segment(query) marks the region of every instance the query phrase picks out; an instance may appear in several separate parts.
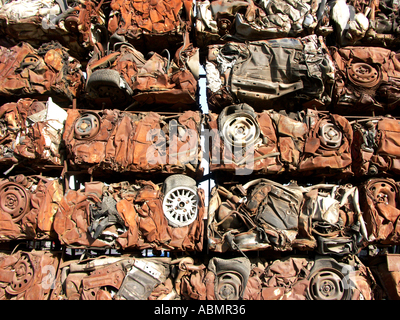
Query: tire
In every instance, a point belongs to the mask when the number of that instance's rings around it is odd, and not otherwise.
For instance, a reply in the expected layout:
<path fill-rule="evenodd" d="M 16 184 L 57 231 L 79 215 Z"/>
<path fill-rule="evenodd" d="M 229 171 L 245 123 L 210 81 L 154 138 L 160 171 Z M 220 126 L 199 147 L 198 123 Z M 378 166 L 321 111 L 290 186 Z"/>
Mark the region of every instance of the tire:
<path fill-rule="evenodd" d="M 109 98 L 113 104 L 125 106 L 131 102 L 131 96 L 133 93 L 132 89 L 129 86 L 116 70 L 105 69 L 101 69 L 93 72 L 89 78 L 87 82 L 87 92 L 96 98 Z"/>

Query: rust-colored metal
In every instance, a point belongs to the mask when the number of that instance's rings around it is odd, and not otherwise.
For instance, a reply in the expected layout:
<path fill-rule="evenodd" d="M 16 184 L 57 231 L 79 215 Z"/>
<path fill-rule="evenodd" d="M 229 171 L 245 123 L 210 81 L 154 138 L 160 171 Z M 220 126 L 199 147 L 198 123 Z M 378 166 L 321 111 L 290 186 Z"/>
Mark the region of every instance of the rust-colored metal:
<path fill-rule="evenodd" d="M 271 249 L 282 251 L 291 250 L 295 248 L 302 250 L 314 250 L 322 254 L 331 254 L 344 255 L 357 252 L 365 245 L 367 236 L 360 226 L 363 221 L 359 214 L 360 210 L 358 201 L 357 188 L 350 185 L 343 186 L 328 184 L 322 184 L 303 187 L 296 184 L 283 185 L 266 179 L 258 179 L 249 182 L 243 186 L 237 185 L 228 190 L 222 185 L 215 187 L 210 200 L 207 233 L 209 241 L 209 249 L 216 252 L 237 251 L 241 252 Z M 364 237 L 363 241 L 357 240 L 359 235 Z"/>
<path fill-rule="evenodd" d="M 399 163 L 400 154 L 397 141 L 400 137 L 400 124 L 398 120 L 394 118 L 384 117 L 372 117 L 357 121 L 352 124 L 354 130 L 353 159 L 353 169 L 355 174 L 359 176 L 375 175 L 383 173 L 390 174 L 390 173 L 397 174 L 400 172 L 400 161 Z"/>
<path fill-rule="evenodd" d="M 360 187 L 361 191 L 361 207 L 368 232 L 370 243 L 389 245 L 394 245 L 399 243 L 400 239 L 400 227 L 398 222 L 400 218 L 400 209 L 398 201 L 399 193 L 399 187 L 397 182 L 389 178 L 371 178 Z"/>
<path fill-rule="evenodd" d="M 104 185 L 100 198 L 92 192 L 90 187 L 87 191 L 79 191 L 69 190 L 61 201 L 59 209 L 54 219 L 54 228 L 62 244 L 73 247 L 110 247 L 141 250 L 149 248 L 160 250 L 201 251 L 203 244 L 204 193 L 203 189 L 197 189 L 198 207 L 198 213 L 194 222 L 184 227 L 171 227 L 163 211 L 163 193 L 158 186 L 149 181 L 137 181 L 132 184 L 126 182 L 112 184 L 107 189 Z M 96 212 L 103 212 L 101 217 L 107 217 L 109 223 L 101 228 L 101 220 L 92 215 Z M 94 211 L 98 208 L 106 208 L 107 210 Z M 112 194 L 114 200 L 107 196 L 108 193 Z"/>
<path fill-rule="evenodd" d="M 63 190 L 58 180 L 53 178 L 48 178 L 40 176 L 29 176 L 19 175 L 0 180 L 0 241 L 7 241 L 19 239 L 34 240 L 53 239 L 57 238 L 53 228 L 53 220 L 58 208 L 59 203 L 63 195 Z"/>
<path fill-rule="evenodd" d="M 68 110 L 68 118 L 65 125 L 64 138 L 69 155 L 72 167 L 76 167 L 97 170 L 109 169 L 120 172 L 147 172 L 186 173 L 194 175 L 201 171 L 200 164 L 202 155 L 200 141 L 200 112 L 188 111 L 183 113 L 169 116 L 165 116 L 155 113 L 132 113 L 115 110 L 104 110 L 96 114 L 73 110 Z"/>
<path fill-rule="evenodd" d="M 189 31 L 192 27 L 193 3 L 189 0 L 164 0 L 132 2 L 128 0 L 112 0 L 110 5 L 112 9 L 108 23 L 108 32 L 112 35 L 124 36 L 127 41 L 131 43 L 140 50 L 148 52 L 153 50 L 160 51 L 166 48 L 175 48 L 185 31 Z"/>
<path fill-rule="evenodd" d="M 67 113 L 56 106 L 57 117 L 51 119 L 47 119 L 46 115 L 51 107 L 46 106 L 47 102 L 38 101 L 33 99 L 26 98 L 20 99 L 16 102 L 7 103 L 0 107 L 0 126 L 3 128 L 1 134 L 0 164 L 8 169 L 15 164 L 28 164 L 32 168 L 47 165 L 62 165 L 63 151 L 60 147 L 62 143 L 62 131 Z"/>
<path fill-rule="evenodd" d="M 398 93 L 398 83 L 400 75 L 400 62 L 396 53 L 388 49 L 376 47 L 347 47 L 341 48 L 331 47 L 332 58 L 335 62 L 336 68 L 336 81 L 332 96 L 334 111 L 344 115 L 351 114 L 356 114 L 358 115 L 375 113 L 376 114 L 383 114 L 394 111 L 398 105 L 399 98 Z"/>
<path fill-rule="evenodd" d="M 34 251 L 28 252 L 19 251 L 11 255 L 4 255 L 0 256 L 0 280 L 2 284 L 0 288 L 0 300 L 46 300 L 50 298 L 51 291 L 54 287 L 60 258 L 57 254 L 44 251 Z"/>
<path fill-rule="evenodd" d="M 34 49 L 29 43 L 22 42 L 17 45 L 10 48 L 0 47 L 0 95 L 21 97 L 26 96 L 40 96 L 47 97 L 52 95 L 55 100 L 57 98 L 62 101 L 71 101 L 80 95 L 84 87 L 83 76 L 80 63 L 69 55 L 66 49 L 56 42 L 44 44 L 38 49 Z"/>
<path fill-rule="evenodd" d="M 210 112 L 206 119 L 209 130 L 210 148 L 210 170 L 235 171 L 238 175 L 241 169 L 245 172 L 267 174 L 271 175 L 286 172 L 294 176 L 299 175 L 325 175 L 346 177 L 352 175 L 352 149 L 353 131 L 349 121 L 340 115 L 324 113 L 309 109 L 303 113 L 301 119 L 294 119 L 274 111 L 265 111 L 261 113 L 254 113 L 253 109 L 244 104 L 227 107 L 218 115 Z M 260 133 L 254 141 L 243 140 L 243 145 L 229 143 L 229 133 L 235 131 L 232 137 L 238 137 L 237 129 L 243 131 L 242 126 L 234 127 L 243 114 L 252 119 L 251 127 L 258 128 Z M 236 109 L 228 116 L 225 110 Z M 248 127 L 250 122 L 248 118 L 245 122 Z"/>
<path fill-rule="evenodd" d="M 382 254 L 384 255 L 379 255 L 371 262 L 372 266 L 371 268 L 379 281 L 379 283 L 384 291 L 385 297 L 391 300 L 400 300 L 400 290 L 399 286 L 400 278 L 400 254 Z"/>
<path fill-rule="evenodd" d="M 113 108 L 116 104 L 122 107 L 126 107 L 133 102 L 140 105 L 162 104 L 177 105 L 181 108 L 185 105 L 193 105 L 196 100 L 197 83 L 198 51 L 190 42 L 188 32 L 180 39 L 184 41 L 183 45 L 174 51 L 166 49 L 159 53 L 153 53 L 148 59 L 142 53 L 127 43 L 117 43 L 110 49 L 110 53 L 106 55 L 99 51 L 95 52 L 87 67 L 88 80 L 87 85 L 87 97 L 96 104 L 106 108 Z M 191 60 L 194 60 L 195 68 L 191 69 Z"/>
<path fill-rule="evenodd" d="M 100 7 L 103 2 L 91 1 L 80 2 L 74 7 L 63 8 L 58 1 L 53 0 L 42 4 L 34 1 L 13 1 L 5 5 L 0 8 L 0 32 L 15 44 L 24 41 L 35 47 L 40 47 L 43 43 L 53 41 L 58 41 L 64 46 L 68 46 L 71 55 L 79 59 L 86 60 L 88 54 L 93 48 L 97 42 L 101 42 L 105 36 L 104 31 L 102 32 L 101 28 L 105 28 L 105 17 Z"/>

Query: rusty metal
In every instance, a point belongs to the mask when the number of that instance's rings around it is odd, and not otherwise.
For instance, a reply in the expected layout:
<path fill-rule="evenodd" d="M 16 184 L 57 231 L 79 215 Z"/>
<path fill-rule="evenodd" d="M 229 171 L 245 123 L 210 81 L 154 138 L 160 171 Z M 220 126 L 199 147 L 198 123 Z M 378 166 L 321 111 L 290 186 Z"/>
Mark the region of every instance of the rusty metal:
<path fill-rule="evenodd" d="M 17 253 L 0 257 L 0 278 L 2 282 L 2 287 L 0 290 L 0 300 L 7 300 L 14 299 L 21 300 L 46 300 L 50 298 L 51 290 L 55 284 L 57 269 L 58 271 L 60 256 L 56 253 L 51 253 L 47 251 L 34 251 L 28 252 L 18 251 Z"/>
<path fill-rule="evenodd" d="M 370 263 L 372 272 L 376 277 L 379 284 L 384 293 L 383 292 L 383 297 L 392 300 L 400 300 L 400 293 L 399 289 L 398 284 L 400 280 L 400 258 L 399 254 L 386 254 L 388 253 L 379 255 L 373 259 Z"/>
<path fill-rule="evenodd" d="M 321 254 L 328 254 L 345 255 L 356 252 L 366 244 L 357 236 L 361 234 L 366 242 L 368 235 L 359 225 L 363 222 L 359 216 L 358 197 L 357 188 L 350 185 L 343 186 L 328 184 L 322 184 L 303 187 L 296 184 L 282 185 L 273 181 L 264 179 L 256 179 L 242 186 L 246 193 L 246 197 L 241 196 L 238 192 L 239 188 L 233 188 L 232 193 L 240 199 L 234 203 L 227 199 L 228 194 L 224 192 L 216 192 L 220 189 L 224 191 L 223 186 L 217 186 L 212 195 L 210 201 L 207 231 L 209 242 L 209 249 L 216 252 L 234 251 L 238 252 L 270 249 L 285 251 L 295 248 L 306 250 L 314 250 Z"/>
<path fill-rule="evenodd" d="M 80 69 L 81 65 L 77 60 L 69 55 L 67 49 L 63 47 L 57 42 L 42 44 L 39 49 L 35 49 L 26 42 L 22 42 L 17 45 L 10 48 L 0 47 L 0 82 L 1 86 L 0 91 L 0 95 L 9 97 L 12 96 L 20 97 L 36 95 L 40 95 L 46 98 L 52 96 L 64 102 L 71 101 L 80 95 L 84 86 L 83 75 Z M 29 56 L 30 63 L 24 63 L 24 59 Z"/>
<path fill-rule="evenodd" d="M 247 104 L 227 106 L 218 116 L 210 111 L 206 119 L 210 135 L 210 170 L 235 171 L 236 175 L 240 169 L 248 169 L 250 173 L 256 173 L 273 175 L 277 173 L 288 172 L 293 176 L 302 175 L 324 175 L 348 177 L 352 175 L 352 152 L 353 130 L 348 120 L 338 114 L 329 114 L 308 109 L 303 112 L 295 119 L 271 110 L 257 113 Z M 235 111 L 227 112 L 231 109 Z"/>
<path fill-rule="evenodd" d="M 63 194 L 63 190 L 57 179 L 37 176 L 29 176 L 20 175 L 0 180 L 0 241 L 8 241 L 18 239 L 36 240 L 43 239 L 56 239 L 53 227 L 53 220 Z"/>
<path fill-rule="evenodd" d="M 183 45 L 174 52 L 170 52 L 166 49 L 159 53 L 152 53 L 151 57 L 147 58 L 143 54 L 128 43 L 116 43 L 107 55 L 97 50 L 87 66 L 88 79 L 86 88 L 87 92 L 87 98 L 99 106 L 110 108 L 117 104 L 124 108 L 135 109 L 138 104 L 149 104 L 194 105 L 197 88 L 196 72 L 193 70 L 191 60 L 198 64 L 198 51 L 189 41 L 189 36 L 186 32 L 183 36 Z M 129 105 L 136 101 L 134 106 Z"/>
<path fill-rule="evenodd" d="M 393 179 L 387 178 L 372 178 L 360 186 L 361 207 L 368 232 L 369 238 L 368 237 L 369 243 L 389 245 L 394 245 L 399 243 L 400 239 L 400 231 L 398 227 L 398 221 L 400 214 L 400 210 L 398 202 L 399 190 L 398 184 Z"/>
<path fill-rule="evenodd" d="M 106 22 L 105 16 L 100 7 L 101 3 L 94 1 L 86 1 L 78 3 L 73 7 L 64 8 L 57 0 L 43 2 L 33 1 L 20 1 L 19 0 L 10 2 L 0 7 L 0 32 L 15 44 L 24 41 L 29 43 L 35 47 L 40 47 L 42 43 L 53 41 L 59 41 L 63 46 L 67 46 L 70 50 L 71 55 L 79 59 L 87 59 L 87 55 L 94 47 L 99 42 L 103 41 L 106 36 L 104 31 Z"/>
<path fill-rule="evenodd" d="M 395 110 L 398 104 L 398 79 L 400 75 L 400 63 L 395 53 L 389 49 L 373 47 L 347 47 L 341 48 L 331 47 L 332 57 L 336 66 L 336 81 L 332 96 L 334 111 L 344 115 L 350 114 L 356 114 L 360 115 L 373 113 L 377 114 L 383 114 Z"/>
<path fill-rule="evenodd" d="M 184 173 L 195 176 L 201 172 L 200 163 L 202 155 L 200 140 L 200 125 L 201 118 L 199 112 L 189 111 L 170 117 L 165 117 L 152 112 L 146 113 L 132 113 L 115 110 L 104 110 L 100 112 L 92 113 L 82 112 L 78 110 L 68 110 L 68 116 L 63 137 L 69 154 L 71 168 L 89 169 L 91 171 L 111 170 L 119 172 L 144 172 Z"/>
<path fill-rule="evenodd" d="M 2 128 L 0 154 L 0 164 L 10 173 L 14 165 L 23 165 L 28 163 L 31 168 L 40 167 L 42 171 L 45 165 L 62 165 L 64 151 L 61 147 L 62 143 L 62 132 L 67 113 L 50 100 L 46 102 L 37 101 L 33 99 L 26 98 L 20 99 L 16 102 L 7 103 L 0 107 L 0 127 Z"/>
<path fill-rule="evenodd" d="M 0 192 L 0 204 L 1 210 L 11 216 L 14 223 L 19 222 L 28 212 L 30 208 L 30 195 L 24 187 L 16 183 L 9 182 L 1 185 Z"/>
<path fill-rule="evenodd" d="M 353 169 L 355 174 L 359 176 L 398 173 L 400 169 L 399 159 L 400 155 L 397 143 L 399 135 L 400 129 L 399 121 L 394 118 L 388 117 L 373 117 L 369 119 L 354 121 L 352 125 L 354 132 L 353 157 Z"/>
<path fill-rule="evenodd" d="M 110 17 L 108 23 L 108 30 L 111 36 L 123 37 L 142 52 L 156 51 L 160 51 L 166 48 L 172 48 L 177 49 L 177 42 L 181 41 L 182 36 L 185 30 L 192 30 L 193 3 L 188 0 L 180 0 L 168 1 L 164 0 L 154 1 L 144 1 L 133 3 L 127 0 L 112 0 L 110 5 L 111 9 Z"/>
<path fill-rule="evenodd" d="M 148 248 L 163 250 L 202 251 L 204 204 L 204 193 L 203 189 L 197 189 L 195 197 L 198 205 L 196 218 L 191 220 L 189 224 L 180 226 L 171 226 L 163 210 L 163 194 L 158 186 L 150 181 L 141 180 L 131 184 L 124 182 L 111 184 L 108 188 L 103 187 L 103 193 L 99 198 L 91 192 L 69 190 L 61 201 L 60 207 L 54 219 L 54 228 L 62 244 L 73 247 L 79 247 L 96 248 L 107 247 L 142 250 Z M 111 199 L 107 194 L 114 195 Z"/>

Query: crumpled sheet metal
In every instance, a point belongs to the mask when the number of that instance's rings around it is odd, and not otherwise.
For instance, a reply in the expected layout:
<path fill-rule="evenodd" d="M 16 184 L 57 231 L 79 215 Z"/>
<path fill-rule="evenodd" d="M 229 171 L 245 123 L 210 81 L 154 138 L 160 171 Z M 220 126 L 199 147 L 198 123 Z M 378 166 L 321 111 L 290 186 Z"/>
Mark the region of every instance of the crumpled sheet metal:
<path fill-rule="evenodd" d="M 287 111 L 298 108 L 301 103 L 316 100 L 315 104 L 319 106 L 331 103 L 330 91 L 334 81 L 335 73 L 335 68 L 328 49 L 325 45 L 322 37 L 313 35 L 301 38 L 287 38 L 259 41 L 252 41 L 244 43 L 230 42 L 223 45 L 212 45 L 208 47 L 208 55 L 206 63 L 207 81 L 207 94 L 210 111 L 218 112 L 227 105 L 244 102 L 249 104 L 257 110 L 274 109 L 279 110 L 283 109 Z"/>
<path fill-rule="evenodd" d="M 186 226 L 176 228 L 170 226 L 163 210 L 163 194 L 159 186 L 149 181 L 140 180 L 133 184 L 125 183 L 117 183 L 107 186 L 102 183 L 86 183 L 84 190 L 75 191 L 71 190 L 67 191 L 61 201 L 59 209 L 54 219 L 54 228 L 62 244 L 73 247 L 110 247 L 140 250 L 151 248 L 158 250 L 201 251 L 203 244 L 203 217 L 205 212 L 204 199 L 204 190 L 197 188 L 198 208 L 198 213 L 194 222 Z M 111 202 L 103 213 L 109 222 L 99 234 L 92 231 L 97 230 L 98 219 L 95 224 L 91 212 L 97 206 L 107 205 L 107 200 Z"/>
<path fill-rule="evenodd" d="M 67 115 L 66 112 L 50 101 L 46 102 L 39 101 L 28 98 L 5 104 L 0 107 L 0 126 L 1 130 L 0 137 L 0 165 L 9 167 L 15 164 L 22 163 L 28 164 L 32 167 L 37 166 L 42 166 L 46 164 L 58 165 L 62 165 L 63 154 L 61 147 L 64 124 Z"/>
<path fill-rule="evenodd" d="M 150 58 L 146 58 L 143 53 L 126 43 L 120 44 L 118 48 L 113 48 L 109 54 L 97 50 L 87 65 L 88 80 L 87 85 L 87 98 L 103 108 L 111 108 L 117 105 L 126 107 L 131 102 L 148 105 L 152 104 L 183 105 L 192 105 L 196 102 L 197 82 L 195 74 L 199 72 L 190 68 L 194 63 L 198 67 L 198 50 L 190 42 L 188 32 L 181 39 L 185 43 L 175 51 L 170 52 L 166 49 L 160 54 L 153 52 Z M 102 88 L 91 84 L 103 80 L 108 82 L 115 77 L 113 85 L 123 92 L 109 96 L 109 92 L 102 94 Z M 98 79 L 100 71 L 107 74 Z"/>
<path fill-rule="evenodd" d="M 374 258 L 370 263 L 370 268 L 377 280 L 377 282 L 383 292 L 383 297 L 392 300 L 400 300 L 400 289 L 398 285 L 400 281 L 400 254 L 395 254 L 384 253 Z"/>
<path fill-rule="evenodd" d="M 63 137 L 69 154 L 72 167 L 86 168 L 90 171 L 106 169 L 121 172 L 150 172 L 183 173 L 195 174 L 201 171 L 200 166 L 202 155 L 200 140 L 200 112 L 189 111 L 173 116 L 162 116 L 156 113 L 132 113 L 115 110 L 104 110 L 100 112 L 86 112 L 75 109 L 69 109 Z M 91 126 L 87 126 L 88 113 L 93 122 Z M 81 131 L 90 135 L 83 136 Z"/>
<path fill-rule="evenodd" d="M 171 258 L 133 258 L 128 256 L 116 257 L 103 257 L 88 259 L 82 261 L 74 260 L 68 261 L 61 265 L 58 275 L 55 287 L 51 295 L 51 300 L 147 300 L 145 299 L 153 300 L 159 297 L 165 297 L 160 289 L 164 283 L 170 283 L 169 275 Z"/>
<path fill-rule="evenodd" d="M 22 42 L 17 45 L 10 48 L 0 47 L 0 95 L 8 97 L 12 97 L 52 96 L 53 100 L 59 99 L 62 101 L 70 101 L 79 96 L 84 86 L 84 81 L 80 63 L 74 58 L 69 55 L 66 49 L 56 42 L 43 44 L 39 49 L 35 49 L 27 43 Z"/>
<path fill-rule="evenodd" d="M 105 28 L 105 18 L 100 8 L 100 4 L 90 0 L 79 3 L 74 7 L 61 8 L 58 2 L 54 0 L 44 0 L 40 1 L 26 0 L 14 0 L 7 3 L 0 8 L 0 33 L 15 44 L 21 41 L 27 42 L 36 48 L 41 46 L 44 42 L 56 41 L 60 42 L 63 46 L 68 46 L 71 55 L 79 59 L 86 59 L 89 52 L 97 42 L 102 40 L 101 37 L 100 27 Z"/>
<path fill-rule="evenodd" d="M 10 255 L 0 253 L 0 300 L 48 300 L 53 287 L 56 275 L 59 265 L 60 258 L 58 254 L 45 251 L 33 251 L 29 252 L 19 251 Z"/>
<path fill-rule="evenodd" d="M 376 114 L 383 114 L 395 111 L 399 103 L 399 92 L 400 64 L 398 55 L 394 52 L 385 48 L 373 47 L 348 47 L 340 48 L 331 47 L 332 58 L 335 62 L 336 68 L 336 80 L 332 96 L 333 106 L 334 111 L 344 115 L 351 114 L 367 114 L 371 115 L 372 111 Z"/>
<path fill-rule="evenodd" d="M 126 40 L 131 43 L 140 50 L 148 51 L 176 46 L 176 42 L 179 41 L 183 33 L 192 28 L 193 2 L 189 0 L 160 0 L 152 1 L 148 0 L 144 1 L 111 0 L 111 11 L 108 23 L 108 30 L 111 35 L 125 36 Z"/>
<path fill-rule="evenodd" d="M 57 179 L 40 176 L 25 176 L 21 174 L 0 180 L 0 241 L 21 240 L 44 240 L 57 238 L 53 228 L 53 220 L 63 196 L 63 189 L 60 183 Z"/>
<path fill-rule="evenodd" d="M 340 115 L 320 112 L 309 109 L 301 114 L 301 118 L 288 116 L 271 110 L 255 113 L 255 118 L 250 115 L 254 122 L 253 126 L 257 126 L 260 131 L 259 137 L 253 142 L 245 143 L 241 146 L 232 144 L 227 136 L 232 131 L 241 129 L 242 125 L 235 126 L 238 121 L 223 117 L 210 111 L 206 118 L 206 124 L 209 130 L 210 143 L 209 152 L 211 171 L 229 171 L 244 174 L 257 173 L 271 175 L 280 174 L 286 172 L 294 176 L 299 175 L 352 176 L 352 149 L 353 131 L 349 121 Z M 238 118 L 245 113 L 249 114 L 245 109 L 246 104 L 229 106 L 237 109 Z M 230 126 L 229 121 L 237 121 Z M 230 131 L 226 130 L 227 125 Z"/>
<path fill-rule="evenodd" d="M 313 259 L 301 257 L 289 256 L 289 257 L 268 262 L 262 262 L 254 263 L 246 288 L 244 299 L 249 300 L 358 300 L 374 300 L 374 295 L 375 279 L 368 268 L 362 264 L 360 260 L 356 257 L 352 258 L 350 257 L 338 262 L 330 258 L 325 258 Z M 341 286 L 343 291 L 337 290 L 340 288 L 332 286 L 335 282 Z M 314 290 L 318 290 L 319 294 L 314 294 Z M 337 269 L 332 273 L 333 266 Z M 326 271 L 330 273 L 328 278 Z"/>
<path fill-rule="evenodd" d="M 317 19 L 318 2 L 306 0 L 292 1 L 283 0 L 260 1 L 257 3 L 254 1 L 242 1 L 212 0 L 210 1 L 196 1 L 197 14 L 196 25 L 196 39 L 199 45 L 203 46 L 228 40 L 233 38 L 238 41 L 247 41 L 262 40 L 274 38 L 293 37 L 312 34 L 315 32 L 320 34 L 321 25 L 317 25 Z M 324 36 L 333 31 L 325 32 Z"/>
<path fill-rule="evenodd" d="M 208 217 L 207 234 L 209 241 L 209 250 L 216 252 L 237 251 L 253 251 L 271 249 L 279 251 L 288 251 L 296 248 L 302 250 L 314 250 L 321 254 L 332 254 L 341 255 L 355 253 L 365 244 L 362 240 L 368 236 L 361 227 L 363 223 L 358 202 L 357 188 L 350 185 L 342 185 L 322 184 L 303 187 L 296 184 L 283 185 L 267 179 L 256 179 L 242 186 L 238 185 L 229 190 L 220 185 L 215 187 L 212 192 L 209 206 Z"/>
<path fill-rule="evenodd" d="M 400 216 L 400 207 L 398 202 L 399 196 L 399 183 L 389 178 L 371 178 L 360 187 L 360 202 L 369 237 L 368 239 L 370 243 L 374 244 L 391 245 L 396 245 L 400 243 L 400 226 L 399 222 Z"/>
<path fill-rule="evenodd" d="M 353 170 L 356 175 L 361 176 L 381 174 L 383 173 L 390 174 L 400 174 L 400 150 L 398 142 L 400 138 L 400 122 L 394 118 L 384 117 L 378 117 L 356 121 L 352 125 L 354 132 L 353 155 Z"/>
<path fill-rule="evenodd" d="M 223 259 L 214 257 L 206 265 L 189 257 L 183 257 L 173 260 L 169 258 L 138 258 L 127 255 L 119 256 L 105 256 L 60 262 L 58 256 L 46 251 L 38 251 L 26 252 L 20 251 L 12 255 L 0 254 L 0 299 L 53 300 L 220 300 L 302 300 L 320 298 L 327 300 L 374 300 L 375 280 L 368 267 L 364 266 L 357 257 L 349 256 L 343 259 L 323 258 L 319 257 L 315 259 L 293 256 L 268 262 L 260 259 L 249 259 L 244 257 Z M 316 297 L 313 293 L 313 286 L 324 292 Z M 316 281 L 327 273 L 331 273 L 331 277 L 323 281 Z"/>
<path fill-rule="evenodd" d="M 390 48 L 397 51 L 399 47 L 398 10 L 398 4 L 393 1 L 383 0 L 365 1 L 351 0 L 345 2 L 331 2 L 326 5 L 325 10 L 325 21 L 330 18 L 332 26 L 334 26 L 336 30 L 335 36 L 336 42 L 340 47 L 352 45 L 366 45 Z"/>

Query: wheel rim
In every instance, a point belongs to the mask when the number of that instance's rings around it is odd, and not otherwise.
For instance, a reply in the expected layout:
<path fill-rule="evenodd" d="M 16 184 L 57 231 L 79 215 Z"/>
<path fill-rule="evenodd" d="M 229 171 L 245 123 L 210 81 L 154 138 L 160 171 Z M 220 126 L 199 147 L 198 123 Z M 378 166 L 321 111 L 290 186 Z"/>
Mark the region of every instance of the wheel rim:
<path fill-rule="evenodd" d="M 391 206 L 396 207 L 396 190 L 395 186 L 394 186 L 387 181 L 379 181 L 372 183 L 368 188 L 368 190 L 372 196 L 373 199 L 378 203 L 384 203 Z"/>
<path fill-rule="evenodd" d="M 77 121 L 75 125 L 75 135 L 77 139 L 86 140 L 90 139 L 96 136 L 100 129 L 100 122 L 101 122 L 100 118 L 97 114 L 93 113 L 86 113 L 81 116 Z"/>
<path fill-rule="evenodd" d="M 350 66 L 348 70 L 348 74 L 350 81 L 357 85 L 370 88 L 378 84 L 380 80 L 379 74 L 379 70 L 368 64 L 364 63 L 355 63 Z"/>
<path fill-rule="evenodd" d="M 329 122 L 326 122 L 320 125 L 320 138 L 321 142 L 324 146 L 328 148 L 332 148 L 336 149 L 340 147 L 342 142 L 342 133 L 338 127 L 333 124 Z"/>
<path fill-rule="evenodd" d="M 9 294 L 15 295 L 20 293 L 26 290 L 30 285 L 34 277 L 34 269 L 28 254 L 22 254 L 21 257 L 15 265 L 14 268 L 15 272 L 14 273 L 13 279 L 9 286 L 6 290 Z"/>
<path fill-rule="evenodd" d="M 219 276 L 218 283 L 216 290 L 218 300 L 238 300 L 240 295 L 241 282 L 240 278 L 236 275 L 232 273 L 226 273 Z"/>
<path fill-rule="evenodd" d="M 310 298 L 314 300 L 345 300 L 347 294 L 347 290 L 344 285 L 342 279 L 345 277 L 340 272 L 334 269 L 327 268 L 317 271 L 311 278 L 309 288 Z"/>
<path fill-rule="evenodd" d="M 163 208 L 164 214 L 168 221 L 171 226 L 178 227 L 183 227 L 189 225 L 194 222 L 197 217 L 197 196 L 196 192 L 192 189 L 187 187 L 177 187 L 172 189 L 165 195 L 163 203 Z"/>
<path fill-rule="evenodd" d="M 223 125 L 222 132 L 224 138 L 230 145 L 242 147 L 246 145 L 250 145 L 254 143 L 259 137 L 260 131 L 256 122 L 254 118 L 250 115 L 246 113 L 240 113 L 238 114 L 233 114 L 227 118 Z"/>
<path fill-rule="evenodd" d="M 3 212 L 5 212 L 11 216 L 13 222 L 17 222 L 21 220 L 29 210 L 30 198 L 28 193 L 25 188 L 15 183 L 7 183 L 1 188 L 0 193 L 0 207 Z"/>

